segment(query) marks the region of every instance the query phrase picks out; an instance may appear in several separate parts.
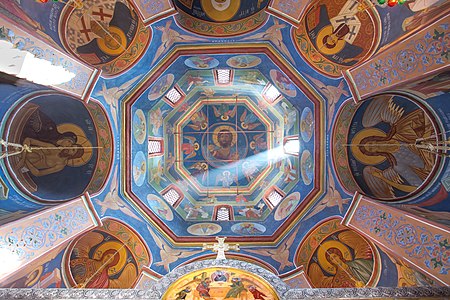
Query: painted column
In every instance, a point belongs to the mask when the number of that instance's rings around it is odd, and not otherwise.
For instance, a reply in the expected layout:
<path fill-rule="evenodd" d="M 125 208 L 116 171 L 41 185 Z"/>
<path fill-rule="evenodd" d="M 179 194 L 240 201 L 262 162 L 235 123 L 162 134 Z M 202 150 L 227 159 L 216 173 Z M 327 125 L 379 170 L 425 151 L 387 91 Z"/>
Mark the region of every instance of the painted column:
<path fill-rule="evenodd" d="M 57 206 L 44 210 L 21 219 L 4 225 L 0 227 L 0 282 L 12 274 L 32 263 L 40 257 L 65 244 L 77 236 L 102 224 L 92 205 L 88 194 L 85 195 L 79 198 Z"/>
<path fill-rule="evenodd" d="M 450 232 L 448 228 L 418 217 L 401 210 L 392 207 L 372 200 L 364 199 L 360 194 L 356 193 L 344 219 L 341 223 L 357 231 L 368 238 L 379 246 L 385 249 L 394 257 L 408 262 L 412 268 L 413 267 L 428 275 L 432 278 L 446 285 L 450 284 L 450 263 L 449 259 L 450 253 Z"/>
<path fill-rule="evenodd" d="M 23 30 L 11 22 L 4 16 L 2 15 L 2 11 L 0 8 L 0 39 L 5 39 L 17 46 L 20 50 L 25 50 L 35 55 L 36 57 L 51 61 L 54 66 L 64 66 L 66 70 L 67 70 L 77 75 L 68 82 L 57 85 L 50 85 L 55 89 L 66 92 L 77 97 L 87 101 L 91 93 L 100 74 L 100 72 L 94 68 L 85 65 L 66 54 L 58 50 L 54 47 L 50 46 L 47 42 L 44 42 L 42 37 L 38 39 L 38 33 L 34 32 L 30 33 Z"/>
<path fill-rule="evenodd" d="M 355 101 L 359 101 L 369 97 L 369 96 L 398 88 L 408 83 L 414 82 L 422 78 L 450 69 L 450 50 L 448 41 L 450 38 L 450 14 L 447 15 L 413 35 L 393 45 L 386 50 L 377 54 L 370 59 L 356 67 L 346 71 L 343 73 L 344 77 L 349 85 L 351 92 Z"/>

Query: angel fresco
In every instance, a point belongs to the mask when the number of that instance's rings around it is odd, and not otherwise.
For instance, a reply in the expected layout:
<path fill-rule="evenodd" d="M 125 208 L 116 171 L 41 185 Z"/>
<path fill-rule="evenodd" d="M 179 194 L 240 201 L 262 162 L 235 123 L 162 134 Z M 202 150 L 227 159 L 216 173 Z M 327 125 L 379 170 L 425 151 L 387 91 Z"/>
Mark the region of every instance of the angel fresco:
<path fill-rule="evenodd" d="M 43 199 L 56 199 L 60 200 L 80 195 L 85 189 L 90 180 L 91 176 L 78 177 L 74 174 L 91 174 L 95 166 L 94 159 L 98 153 L 95 147 L 97 141 L 95 127 L 87 125 L 94 123 L 83 103 L 70 99 L 64 98 L 52 100 L 51 96 L 43 96 L 27 103 L 17 112 L 11 122 L 8 141 L 30 147 L 30 151 L 24 151 L 19 155 L 9 157 L 8 161 L 20 184 L 26 191 Z M 78 117 L 68 116 L 60 111 L 63 106 L 78 113 Z M 57 183 L 70 179 L 73 184 L 70 188 L 64 188 Z"/>
<path fill-rule="evenodd" d="M 431 172 L 435 163 L 435 155 L 416 146 L 416 141 L 423 138 L 431 138 L 435 133 L 432 122 L 422 109 L 418 108 L 410 110 L 411 105 L 404 104 L 400 105 L 395 102 L 394 96 L 383 95 L 374 98 L 365 109 L 361 121 L 363 128 L 353 136 L 350 146 L 353 157 L 363 165 L 362 170 L 363 179 L 369 190 L 369 194 L 381 199 L 391 199 L 412 193 L 423 183 Z M 389 129 L 385 131 L 381 128 L 386 128 L 383 123 L 388 124 Z"/>
<path fill-rule="evenodd" d="M 93 231 L 88 233 L 79 240 L 74 247 L 70 256 L 69 267 L 70 265 L 70 273 L 78 287 L 89 288 L 131 288 L 138 275 L 138 267 L 135 260 L 129 255 L 127 251 L 122 245 L 122 243 L 113 237 L 97 231 Z"/>
<path fill-rule="evenodd" d="M 355 232 L 349 230 L 345 230 L 335 234 L 332 238 L 327 239 L 320 244 L 315 255 L 314 255 L 308 268 L 308 275 L 315 288 L 336 288 L 363 287 L 368 284 L 373 272 L 374 262 L 371 246 L 361 237 Z"/>

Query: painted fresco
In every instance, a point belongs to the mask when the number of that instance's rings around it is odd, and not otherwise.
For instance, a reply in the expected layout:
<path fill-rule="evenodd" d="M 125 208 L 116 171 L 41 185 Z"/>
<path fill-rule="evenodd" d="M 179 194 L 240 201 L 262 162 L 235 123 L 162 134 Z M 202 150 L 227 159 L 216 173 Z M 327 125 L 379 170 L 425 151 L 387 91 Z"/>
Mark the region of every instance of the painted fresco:
<path fill-rule="evenodd" d="M 349 150 L 348 154 L 349 164 L 354 178 L 362 191 L 371 197 L 386 200 L 394 200 L 398 198 L 404 198 L 414 193 L 431 176 L 438 161 L 433 153 L 420 146 L 428 140 L 432 141 L 437 139 L 439 134 L 434 127 L 434 122 L 426 111 L 411 100 L 402 96 L 390 95 L 381 95 L 368 100 L 358 107 L 353 118 L 348 136 Z"/>
<path fill-rule="evenodd" d="M 450 35 L 449 19 L 447 13 L 447 17 L 442 18 L 413 35 L 409 36 L 401 42 L 393 45 L 357 67 L 344 74 L 348 81 L 357 101 L 372 95 L 391 89 L 395 86 L 408 88 L 414 81 L 424 80 L 431 75 L 444 72 L 448 64 L 450 59 L 448 55 L 449 47 L 447 41 Z M 431 92 L 435 86 L 440 86 L 432 81 L 428 85 Z M 422 89 L 426 92 L 428 90 L 417 82 L 418 90 Z"/>
<path fill-rule="evenodd" d="M 448 257 L 450 246 L 448 242 L 449 231 L 448 227 L 439 227 L 422 219 L 398 209 L 359 196 L 352 204 L 345 218 L 344 223 L 358 230 L 361 234 L 377 243 L 381 247 L 385 249 L 395 257 L 405 260 L 411 265 L 423 271 L 426 275 L 442 284 L 447 284 L 450 279 L 450 264 Z"/>
<path fill-rule="evenodd" d="M 446 71 L 423 79 L 407 85 L 401 88 L 410 91 L 418 96 L 423 99 L 427 99 L 450 92 L 450 71 Z"/>
<path fill-rule="evenodd" d="M 133 288 L 143 267 L 149 265 L 151 259 L 146 245 L 140 237 L 131 229 L 127 226 L 117 221 L 108 219 L 103 221 L 103 226 L 99 228 L 86 233 L 72 243 L 66 251 L 64 265 L 65 280 L 68 287 L 91 288 Z"/>
<path fill-rule="evenodd" d="M 341 219 L 330 219 L 319 224 L 304 237 L 296 253 L 296 261 L 297 265 L 303 265 L 310 280 L 313 286 L 317 288 L 336 288 L 376 286 L 378 281 L 381 270 L 380 263 L 381 263 L 378 251 L 373 244 L 354 231 L 340 224 Z"/>
<path fill-rule="evenodd" d="M 450 5 L 447 1 L 416 1 L 394 7 L 388 7 L 387 4 L 381 5 L 374 5 L 369 1 L 359 2 L 355 0 L 347 0 L 327 1 L 323 0 L 312 4 L 307 8 L 298 28 L 292 32 L 293 39 L 299 53 L 314 69 L 323 74 L 333 77 L 341 77 L 341 72 L 364 61 L 377 51 L 382 51 L 389 45 L 398 41 L 409 32 L 419 29 L 448 12 Z"/>
<path fill-rule="evenodd" d="M 82 61 L 92 66 L 99 68 L 104 72 L 103 76 L 111 76 L 119 74 L 129 68 L 138 61 L 147 48 L 151 37 L 150 29 L 146 28 L 129 2 L 124 0 L 111 0 L 105 1 L 93 0 L 83 1 L 83 8 L 79 9 L 69 6 L 65 6 L 61 14 L 59 28 L 62 42 L 66 50 Z"/>
<path fill-rule="evenodd" d="M 192 16 L 196 16 L 197 19 L 210 22 L 230 22 L 245 19 L 257 13 L 266 7 L 269 1 L 267 0 L 259 0 L 243 1 L 239 0 L 233 1 L 207 0 L 191 0 L 187 1 L 179 0 L 174 1 L 174 2 L 178 9 Z"/>
<path fill-rule="evenodd" d="M 214 267 L 192 272 L 180 278 L 171 285 L 161 299 L 167 300 L 184 299 L 209 299 L 213 300 L 224 299 L 252 299 L 267 299 L 278 300 L 279 298 L 273 287 L 260 277 L 249 272 L 237 269 L 222 267 Z"/>
<path fill-rule="evenodd" d="M 42 95 L 28 96 L 28 100 L 22 103 L 11 116 L 5 141 L 26 145 L 36 148 L 30 152 L 24 151 L 19 155 L 8 157 L 8 168 L 14 175 L 17 186 L 24 192 L 36 199 L 41 199 L 55 202 L 76 197 L 84 193 L 88 188 L 96 169 L 99 152 L 95 147 L 100 147 L 97 128 L 90 112 L 80 101 L 58 94 L 44 94 Z M 103 163 L 103 174 L 108 171 Z M 102 133 L 107 135 L 107 129 L 102 129 Z M 109 165 L 109 160 L 105 163 Z"/>
<path fill-rule="evenodd" d="M 44 255 L 37 261 L 16 273 L 12 276 L 0 282 L 0 286 L 4 288 L 58 288 L 65 287 L 62 278 L 60 261 L 61 262 L 63 254 L 63 249 L 68 245 L 64 244 L 63 245 L 52 249 L 50 253 Z"/>
<path fill-rule="evenodd" d="M 397 285 L 400 287 L 414 287 L 435 286 L 439 286 L 437 282 L 420 272 L 410 267 L 409 267 L 407 263 L 400 260 L 398 261 L 393 260 L 396 264 L 398 276 L 398 281 Z"/>
<path fill-rule="evenodd" d="M 216 221 L 219 215 L 226 214 L 230 220 L 239 221 L 235 223 L 220 222 L 220 234 L 236 236 L 268 237 L 285 220 L 296 217 L 294 210 L 299 209 L 303 200 L 299 195 L 313 197 L 319 183 L 314 162 L 318 160 L 317 136 L 320 122 L 316 113 L 322 106 L 313 105 L 294 82 L 295 78 L 287 71 L 281 71 L 264 55 L 237 55 L 232 53 L 219 55 L 205 53 L 200 55 L 183 55 L 169 65 L 158 78 L 145 84 L 145 91 L 132 105 L 133 120 L 130 156 L 135 163 L 131 168 L 131 196 L 142 209 L 149 212 L 157 220 L 173 222 L 171 228 L 178 234 L 190 236 L 202 235 L 207 236 L 218 230 L 206 225 L 200 228 L 196 221 Z M 240 64 L 233 70 L 231 87 L 221 86 L 210 64 L 220 68 Z M 149 151 L 149 142 L 141 142 L 144 136 L 148 136 L 150 141 L 159 141 L 161 152 L 151 153 L 143 164 L 142 153 Z M 291 140 L 295 143 L 301 143 L 301 152 L 297 155 L 285 155 L 283 144 Z M 259 95 L 272 84 L 282 95 L 272 102 Z M 281 191 L 281 200 L 273 205 L 267 198 L 269 189 Z M 181 93 L 175 104 L 167 96 L 173 88 Z M 146 134 L 142 134 L 143 122 L 137 116 L 141 110 L 146 118 Z M 178 225 L 181 220 L 193 222 L 188 229 Z M 267 66 L 264 74 L 253 68 L 260 65 Z M 179 65 L 188 70 L 183 76 L 179 76 Z M 136 129 L 140 134 L 140 141 L 135 136 Z M 167 206 L 172 208 L 173 216 Z M 276 214 L 275 220 L 270 214 Z"/>
<path fill-rule="evenodd" d="M 341 77 L 341 71 L 345 70 L 372 55 L 378 46 L 380 37 L 380 23 L 378 13 L 373 9 L 360 9 L 360 5 L 373 6 L 369 1 L 365 1 L 361 4 L 355 0 L 336 0 L 330 1 L 323 0 L 316 1 L 307 8 L 299 28 L 293 31 L 293 37 L 296 47 L 303 58 L 315 69 L 319 72 L 334 77 Z M 370 46 L 366 41 L 371 41 Z"/>

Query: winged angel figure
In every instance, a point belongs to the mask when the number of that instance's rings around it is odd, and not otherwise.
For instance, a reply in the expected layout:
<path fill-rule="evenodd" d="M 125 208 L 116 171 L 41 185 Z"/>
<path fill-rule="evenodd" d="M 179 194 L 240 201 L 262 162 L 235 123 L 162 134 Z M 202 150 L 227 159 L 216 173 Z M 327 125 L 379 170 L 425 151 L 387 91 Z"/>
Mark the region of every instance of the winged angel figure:
<path fill-rule="evenodd" d="M 290 253 L 291 247 L 298 232 L 300 227 L 298 227 L 293 234 L 276 248 L 272 249 L 242 249 L 248 252 L 258 254 L 264 256 L 268 256 L 280 264 L 278 270 L 281 271 L 288 267 L 293 265 L 289 260 Z M 295 248 L 292 249 L 295 250 Z"/>
<path fill-rule="evenodd" d="M 362 118 L 362 124 L 364 128 L 355 135 L 351 144 L 352 153 L 357 160 L 366 165 L 363 170 L 363 177 L 368 187 L 375 197 L 387 199 L 395 198 L 398 193 L 403 195 L 413 192 L 423 183 L 430 173 L 435 163 L 435 155 L 416 146 L 416 140 L 431 138 L 435 133 L 431 121 L 425 114 L 423 110 L 418 109 L 405 113 L 405 109 L 394 103 L 393 96 L 382 95 L 373 99 L 366 109 Z M 391 126 L 387 133 L 380 129 L 373 127 L 381 122 L 387 123 Z"/>
<path fill-rule="evenodd" d="M 311 263 L 308 269 L 308 275 L 315 287 L 328 288 L 361 287 L 366 286 L 372 276 L 374 263 L 373 254 L 370 245 L 356 233 L 349 230 L 338 233 L 338 240 L 328 241 L 320 245 L 318 249 L 318 262 Z M 321 269 L 325 269 L 327 273 L 333 276 L 327 276 Z M 353 251 L 353 256 L 349 250 L 350 247 Z"/>
<path fill-rule="evenodd" d="M 155 243 L 160 250 L 160 257 L 161 261 L 155 263 L 156 266 L 163 266 L 166 271 L 170 271 L 169 265 L 175 262 L 179 259 L 191 256 L 196 254 L 202 252 L 202 250 L 194 250 L 188 251 L 190 250 L 175 249 L 171 248 L 168 243 L 164 241 L 164 239 L 158 236 L 149 226 L 148 229 Z"/>

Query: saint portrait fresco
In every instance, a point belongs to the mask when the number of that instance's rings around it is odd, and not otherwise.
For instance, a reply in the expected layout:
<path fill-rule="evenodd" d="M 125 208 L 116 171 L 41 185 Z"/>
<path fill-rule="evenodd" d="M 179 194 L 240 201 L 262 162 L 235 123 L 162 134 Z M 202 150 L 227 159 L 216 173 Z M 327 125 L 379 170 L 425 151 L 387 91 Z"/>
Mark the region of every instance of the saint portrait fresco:
<path fill-rule="evenodd" d="M 105 1 L 89 0 L 83 2 L 83 7 L 80 9 L 75 9 L 71 6 L 66 6 L 63 10 L 61 16 L 60 30 L 64 47 L 71 53 L 88 64 L 102 69 L 107 76 L 116 75 L 130 68 L 143 54 L 149 43 L 151 34 L 149 29 L 144 26 L 138 15 L 134 10 L 129 2 L 124 0 L 111 0 Z"/>
<path fill-rule="evenodd" d="M 301 264 L 305 267 L 307 274 L 315 288 L 336 288 L 365 287 L 376 286 L 381 269 L 379 253 L 375 246 L 357 233 L 350 229 L 340 224 L 340 218 L 335 218 L 321 223 L 318 226 L 308 233 L 297 250 L 297 263 Z"/>
<path fill-rule="evenodd" d="M 436 156 L 422 145 L 428 140 L 436 140 L 438 136 L 432 120 L 424 109 L 416 105 L 413 101 L 401 96 L 391 95 L 380 95 L 369 100 L 359 107 L 353 119 L 348 138 L 350 150 L 348 154 L 350 167 L 354 178 L 364 193 L 375 198 L 387 200 L 395 200 L 412 194 L 423 184 L 431 174 L 437 161 Z"/>
<path fill-rule="evenodd" d="M 86 233 L 69 246 L 66 251 L 64 269 L 68 287 L 96 288 L 132 288 L 136 282 L 143 266 L 149 265 L 150 256 L 145 245 L 139 236 L 127 226 L 117 221 L 108 219 L 103 222 L 103 227 Z"/>
<path fill-rule="evenodd" d="M 89 111 L 80 101 L 67 97 L 63 97 L 55 95 L 44 95 L 36 97 L 19 108 L 11 121 L 9 136 L 5 139 L 12 142 L 30 147 L 30 151 L 24 151 L 19 155 L 11 156 L 8 160 L 10 168 L 17 178 L 18 186 L 35 198 L 50 201 L 61 201 L 79 196 L 87 189 L 95 173 L 99 150 L 99 139 L 97 129 Z M 77 114 L 67 113 L 71 110 Z M 103 128 L 103 134 L 108 134 Z"/>
<path fill-rule="evenodd" d="M 379 43 L 379 36 L 380 26 L 378 13 L 370 2 L 365 0 L 361 2 L 354 0 L 335 0 L 331 1 L 323 0 L 313 2 L 307 9 L 306 13 L 301 21 L 301 26 L 293 32 L 293 38 L 299 52 L 311 66 L 320 72 L 333 77 L 341 77 L 341 70 L 345 70 L 363 60 L 374 53 Z M 373 41 L 369 46 L 367 40 Z"/>

